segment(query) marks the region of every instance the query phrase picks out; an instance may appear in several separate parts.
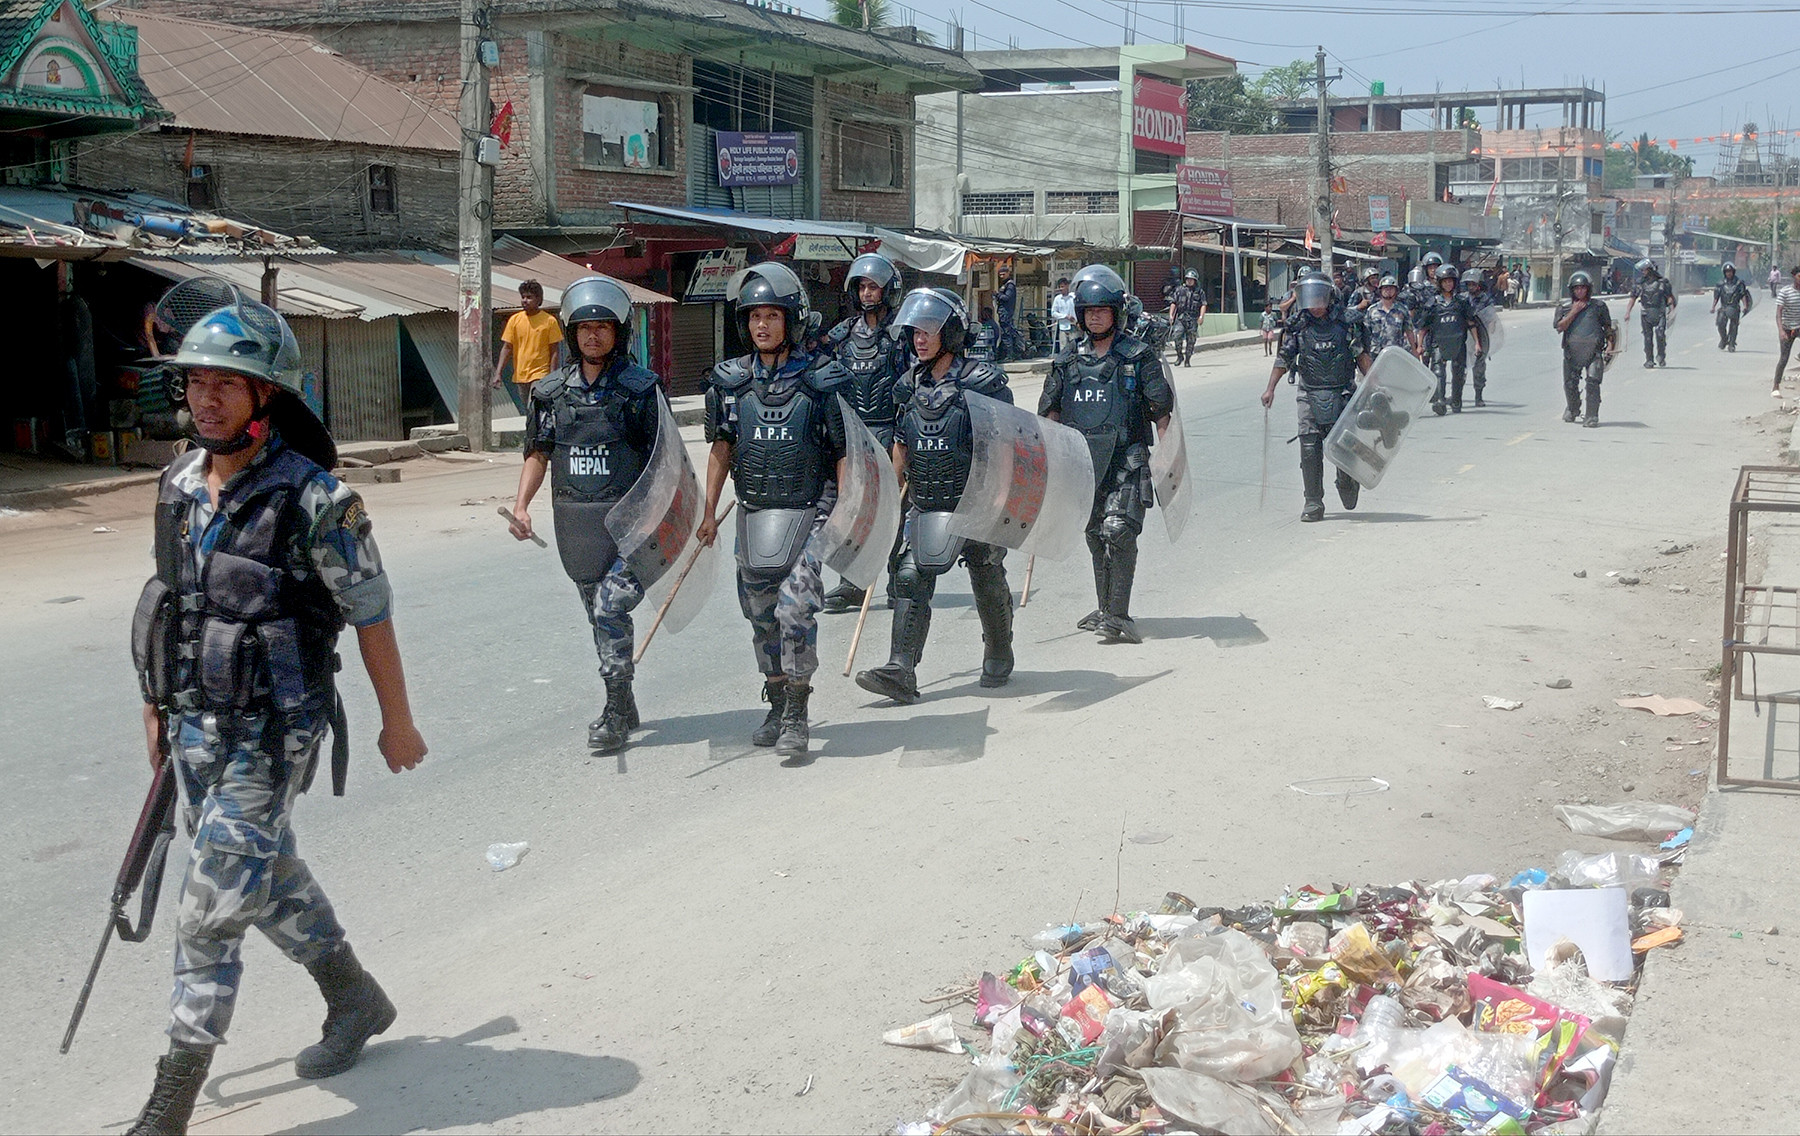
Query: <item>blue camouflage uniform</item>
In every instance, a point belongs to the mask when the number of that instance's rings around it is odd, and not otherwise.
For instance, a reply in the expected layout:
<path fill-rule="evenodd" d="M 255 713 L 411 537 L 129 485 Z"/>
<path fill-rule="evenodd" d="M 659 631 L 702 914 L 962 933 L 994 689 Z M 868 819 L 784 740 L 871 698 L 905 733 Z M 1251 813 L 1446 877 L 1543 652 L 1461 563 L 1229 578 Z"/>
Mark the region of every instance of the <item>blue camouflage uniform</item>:
<path fill-rule="evenodd" d="M 257 686 L 242 709 L 206 709 L 187 698 L 188 708 L 167 711 L 163 719 L 182 791 L 185 827 L 193 841 L 181 891 L 169 1036 L 190 1047 L 220 1045 L 229 1026 L 242 974 L 241 949 L 244 935 L 254 926 L 284 954 L 303 965 L 314 962 L 346 938 L 334 910 L 298 853 L 291 820 L 295 800 L 310 782 L 324 734 L 332 727 L 336 701 L 329 671 L 305 674 L 306 694 L 297 709 L 283 709 L 276 693 Z M 242 472 L 223 485 L 216 509 L 205 484 L 206 452 L 198 449 L 176 459 L 164 474 L 163 497 L 201 580 L 215 549 L 234 544 L 232 527 L 256 519 L 256 512 L 235 510 L 240 494 L 275 479 L 293 488 L 286 507 L 287 540 L 278 554 L 289 580 L 297 587 L 324 588 L 345 621 L 358 628 L 378 624 L 390 617 L 391 593 L 372 534 L 371 522 L 357 493 L 286 445 L 275 433 Z M 191 663 L 182 682 L 197 683 Z"/>

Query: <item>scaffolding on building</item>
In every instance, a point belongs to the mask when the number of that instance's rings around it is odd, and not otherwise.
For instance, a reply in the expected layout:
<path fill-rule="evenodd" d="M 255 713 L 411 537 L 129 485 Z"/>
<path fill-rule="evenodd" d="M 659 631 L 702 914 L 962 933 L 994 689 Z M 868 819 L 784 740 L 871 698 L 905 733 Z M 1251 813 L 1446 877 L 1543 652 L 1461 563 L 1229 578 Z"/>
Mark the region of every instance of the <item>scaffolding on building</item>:
<path fill-rule="evenodd" d="M 1747 123 L 1742 133 L 1721 136 L 1714 174 L 1717 185 L 1735 187 L 1794 187 L 1800 174 L 1800 159 L 1789 154 L 1789 130 L 1779 128 L 1760 133 L 1753 124 Z"/>

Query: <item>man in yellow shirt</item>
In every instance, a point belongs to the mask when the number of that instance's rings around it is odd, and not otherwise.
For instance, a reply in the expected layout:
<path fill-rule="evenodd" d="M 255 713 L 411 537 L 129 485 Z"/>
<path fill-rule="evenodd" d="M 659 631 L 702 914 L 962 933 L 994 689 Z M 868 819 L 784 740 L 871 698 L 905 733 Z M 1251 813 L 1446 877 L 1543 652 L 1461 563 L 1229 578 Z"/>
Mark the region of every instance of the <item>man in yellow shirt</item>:
<path fill-rule="evenodd" d="M 502 333 L 502 346 L 491 385 L 499 388 L 509 361 L 513 365 L 512 394 L 521 411 L 530 405 L 532 384 L 553 371 L 564 334 L 556 316 L 541 310 L 543 299 L 542 285 L 534 279 L 521 282 L 519 289 L 522 310 L 509 318 Z"/>

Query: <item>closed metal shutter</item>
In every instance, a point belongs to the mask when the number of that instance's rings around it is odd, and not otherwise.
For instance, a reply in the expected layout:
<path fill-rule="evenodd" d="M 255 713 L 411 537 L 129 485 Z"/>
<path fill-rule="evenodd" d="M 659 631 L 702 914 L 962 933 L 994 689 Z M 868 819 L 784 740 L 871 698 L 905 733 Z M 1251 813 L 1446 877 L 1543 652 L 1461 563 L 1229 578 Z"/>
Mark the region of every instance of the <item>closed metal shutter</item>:
<path fill-rule="evenodd" d="M 326 322 L 327 402 L 330 428 L 338 441 L 398 440 L 404 437 L 401 414 L 401 386 L 397 318 L 392 316 L 369 322 L 351 317 Z"/>
<path fill-rule="evenodd" d="M 1166 306 L 1162 301 L 1162 289 L 1166 283 L 1179 284 L 1179 277 L 1175 265 L 1165 261 L 1139 261 L 1133 263 L 1133 292 L 1142 300 L 1146 309 L 1154 313 L 1166 312 Z"/>
<path fill-rule="evenodd" d="M 718 359 L 715 343 L 715 313 L 719 305 L 712 303 L 681 303 L 672 306 L 669 319 L 671 372 L 667 377 L 670 397 L 700 393 L 704 388 L 706 378 Z"/>

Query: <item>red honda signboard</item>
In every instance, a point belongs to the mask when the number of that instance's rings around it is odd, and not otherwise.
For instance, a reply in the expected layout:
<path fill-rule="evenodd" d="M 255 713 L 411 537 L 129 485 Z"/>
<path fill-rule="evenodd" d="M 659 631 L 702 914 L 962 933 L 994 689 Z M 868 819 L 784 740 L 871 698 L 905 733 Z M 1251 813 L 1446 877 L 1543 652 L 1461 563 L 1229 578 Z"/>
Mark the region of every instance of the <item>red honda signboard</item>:
<path fill-rule="evenodd" d="M 1133 79 L 1133 144 L 1137 149 L 1185 157 L 1185 127 L 1186 123 L 1185 90 L 1184 86 L 1138 76 Z"/>
<path fill-rule="evenodd" d="M 1180 163 L 1177 168 L 1178 209 L 1183 215 L 1227 217 L 1233 216 L 1235 212 L 1231 174 L 1230 170 Z"/>

